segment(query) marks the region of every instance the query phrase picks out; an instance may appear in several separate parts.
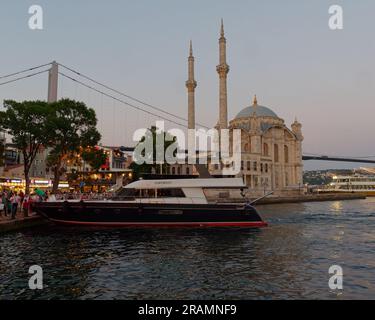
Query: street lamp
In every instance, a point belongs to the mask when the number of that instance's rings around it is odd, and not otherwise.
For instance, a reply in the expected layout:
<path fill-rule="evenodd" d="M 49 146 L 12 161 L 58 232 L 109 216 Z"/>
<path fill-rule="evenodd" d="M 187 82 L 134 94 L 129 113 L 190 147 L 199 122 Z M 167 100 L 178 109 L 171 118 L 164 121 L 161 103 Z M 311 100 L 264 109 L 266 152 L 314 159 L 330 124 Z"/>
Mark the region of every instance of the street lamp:
<path fill-rule="evenodd" d="M 262 185 L 264 189 L 264 195 L 266 195 L 266 190 L 268 186 L 268 183 L 265 179 L 262 183 Z"/>

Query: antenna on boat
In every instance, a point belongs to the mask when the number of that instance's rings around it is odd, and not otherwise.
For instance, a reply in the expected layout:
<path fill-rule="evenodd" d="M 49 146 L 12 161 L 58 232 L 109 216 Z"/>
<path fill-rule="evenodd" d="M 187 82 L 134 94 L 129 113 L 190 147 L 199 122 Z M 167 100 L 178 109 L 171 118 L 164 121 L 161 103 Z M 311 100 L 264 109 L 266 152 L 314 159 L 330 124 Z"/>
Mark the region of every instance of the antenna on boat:
<path fill-rule="evenodd" d="M 241 188 L 240 190 L 240 194 L 243 198 L 244 200 L 245 198 L 245 206 L 251 206 L 250 201 L 250 199 L 246 197 L 246 191 L 245 193 L 244 188 Z"/>
<path fill-rule="evenodd" d="M 263 196 L 256 199 L 249 203 L 247 204 L 251 206 L 255 204 L 257 204 L 255 203 L 273 194 L 275 192 L 273 191 L 272 191 Z"/>

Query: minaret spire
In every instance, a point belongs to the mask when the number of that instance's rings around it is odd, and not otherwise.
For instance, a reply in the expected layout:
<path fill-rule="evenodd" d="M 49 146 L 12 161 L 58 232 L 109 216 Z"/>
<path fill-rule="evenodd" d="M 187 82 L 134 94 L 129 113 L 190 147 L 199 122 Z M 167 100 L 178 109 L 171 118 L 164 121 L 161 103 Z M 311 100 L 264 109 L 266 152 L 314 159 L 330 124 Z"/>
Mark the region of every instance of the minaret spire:
<path fill-rule="evenodd" d="M 221 37 L 224 37 L 225 36 L 224 31 L 224 27 L 223 18 L 221 18 Z"/>
<path fill-rule="evenodd" d="M 188 93 L 188 129 L 195 129 L 195 88 L 197 87 L 197 83 L 194 78 L 194 60 L 192 42 L 190 39 L 189 53 L 188 62 L 188 80 L 186 81 L 186 85 Z"/>
<path fill-rule="evenodd" d="M 219 117 L 220 129 L 226 129 L 228 125 L 227 106 L 227 75 L 229 71 L 229 67 L 226 61 L 226 40 L 224 32 L 224 24 L 222 18 L 221 22 L 221 26 L 219 42 L 219 52 L 220 50 L 219 59 L 219 64 L 216 69 L 219 75 Z"/>
<path fill-rule="evenodd" d="M 258 104 L 257 97 L 258 96 L 254 95 L 253 102 L 253 106 L 257 106 Z"/>

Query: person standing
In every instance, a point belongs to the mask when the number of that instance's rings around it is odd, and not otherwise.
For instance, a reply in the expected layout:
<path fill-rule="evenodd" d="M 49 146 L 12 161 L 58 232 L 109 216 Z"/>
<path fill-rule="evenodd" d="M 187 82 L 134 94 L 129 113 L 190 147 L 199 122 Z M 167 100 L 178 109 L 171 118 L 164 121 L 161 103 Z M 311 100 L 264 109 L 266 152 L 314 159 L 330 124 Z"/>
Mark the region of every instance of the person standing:
<path fill-rule="evenodd" d="M 1 197 L 2 203 L 4 206 L 4 216 L 7 216 L 8 209 L 7 198 L 7 191 L 4 191 L 2 194 L 2 199 Z"/>
<path fill-rule="evenodd" d="M 1 202 L 0 207 L 0 218 L 2 215 L 1 211 L 5 210 L 4 209 L 4 205 L 2 199 L 3 192 L 2 194 L 1 192 L 0 200 L 0 204 Z"/>
<path fill-rule="evenodd" d="M 18 207 L 19 201 L 20 203 L 20 198 L 18 194 L 16 193 L 14 193 L 10 200 L 11 202 L 11 218 L 13 221 L 16 217 Z"/>
<path fill-rule="evenodd" d="M 30 208 L 31 204 L 31 197 L 29 195 L 25 195 L 23 199 L 22 205 L 24 216 L 24 217 L 28 217 L 29 215 Z"/>
<path fill-rule="evenodd" d="M 21 205 L 23 202 L 25 195 L 22 190 L 19 192 L 20 202 L 19 202 L 20 204 L 19 209 L 20 213 L 22 211 L 22 207 Z"/>
<path fill-rule="evenodd" d="M 13 194 L 13 193 L 11 190 L 8 194 L 7 192 L 6 201 L 7 211 L 11 217 L 12 214 L 12 203 L 10 199 L 12 198 Z"/>

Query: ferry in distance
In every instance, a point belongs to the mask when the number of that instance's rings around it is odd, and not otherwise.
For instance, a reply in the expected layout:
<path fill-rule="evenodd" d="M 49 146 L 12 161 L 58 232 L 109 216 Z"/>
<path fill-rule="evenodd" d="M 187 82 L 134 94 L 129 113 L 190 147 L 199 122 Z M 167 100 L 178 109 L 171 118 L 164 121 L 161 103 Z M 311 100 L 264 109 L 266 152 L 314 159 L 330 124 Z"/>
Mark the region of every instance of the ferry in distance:
<path fill-rule="evenodd" d="M 241 178 L 210 178 L 208 179 L 145 180 L 140 180 L 129 184 L 121 189 L 113 198 L 106 200 L 58 200 L 51 198 L 45 202 L 38 202 L 33 205 L 35 211 L 53 222 L 68 225 L 96 226 L 105 227 L 167 227 L 171 226 L 184 227 L 226 227 L 230 226 L 241 227 L 263 227 L 267 225 L 262 219 L 253 205 L 256 200 L 251 203 L 239 204 L 210 203 L 206 195 L 209 190 L 239 190 L 243 195 L 243 189 L 247 188 Z"/>
<path fill-rule="evenodd" d="M 362 175 L 356 174 L 354 175 L 341 175 L 333 176 L 333 181 L 325 188 L 319 191 L 326 192 L 341 192 L 362 193 L 368 196 L 375 196 L 375 175 Z"/>

